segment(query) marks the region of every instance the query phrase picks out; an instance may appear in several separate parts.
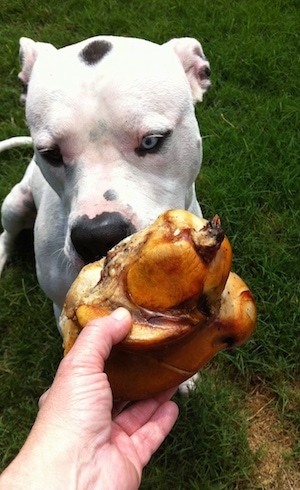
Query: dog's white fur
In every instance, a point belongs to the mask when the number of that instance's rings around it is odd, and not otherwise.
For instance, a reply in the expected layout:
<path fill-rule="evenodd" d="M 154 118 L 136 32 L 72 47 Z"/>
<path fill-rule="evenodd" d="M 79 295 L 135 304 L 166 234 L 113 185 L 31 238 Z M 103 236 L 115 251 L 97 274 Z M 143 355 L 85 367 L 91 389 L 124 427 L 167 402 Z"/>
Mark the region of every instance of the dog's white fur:
<path fill-rule="evenodd" d="M 201 100 L 210 83 L 209 66 L 199 42 L 190 38 L 174 39 L 162 45 L 139 39 L 99 36 L 58 50 L 48 43 L 37 43 L 24 37 L 20 41 L 22 70 L 19 76 L 26 89 L 23 99 L 26 104 L 26 115 L 34 147 L 34 156 L 28 167 L 22 180 L 9 193 L 2 206 L 2 223 L 4 231 L 0 236 L 0 273 L 11 252 L 15 238 L 23 228 L 34 228 L 34 240 L 37 276 L 41 287 L 54 304 L 55 315 L 58 320 L 66 293 L 84 263 L 99 258 L 115 243 L 127 235 L 148 225 L 163 211 L 174 208 L 186 209 L 201 216 L 201 210 L 196 198 L 194 182 L 200 169 L 202 157 L 202 143 L 194 111 L 194 104 Z M 20 136 L 0 143 L 0 151 L 31 142 L 30 138 Z"/>

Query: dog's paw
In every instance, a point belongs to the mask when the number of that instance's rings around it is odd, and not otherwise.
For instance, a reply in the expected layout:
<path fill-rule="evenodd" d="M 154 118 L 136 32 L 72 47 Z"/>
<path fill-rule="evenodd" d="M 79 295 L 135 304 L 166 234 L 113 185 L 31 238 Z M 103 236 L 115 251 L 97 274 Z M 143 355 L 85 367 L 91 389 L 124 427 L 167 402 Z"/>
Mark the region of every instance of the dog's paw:
<path fill-rule="evenodd" d="M 6 263 L 8 261 L 12 247 L 12 243 L 11 243 L 9 234 L 5 231 L 0 234 L 0 277 L 2 273 Z"/>
<path fill-rule="evenodd" d="M 200 376 L 199 373 L 196 373 L 190 378 L 181 384 L 180 385 L 178 390 L 181 395 L 186 396 L 190 394 L 190 392 L 194 391 L 195 390 Z"/>

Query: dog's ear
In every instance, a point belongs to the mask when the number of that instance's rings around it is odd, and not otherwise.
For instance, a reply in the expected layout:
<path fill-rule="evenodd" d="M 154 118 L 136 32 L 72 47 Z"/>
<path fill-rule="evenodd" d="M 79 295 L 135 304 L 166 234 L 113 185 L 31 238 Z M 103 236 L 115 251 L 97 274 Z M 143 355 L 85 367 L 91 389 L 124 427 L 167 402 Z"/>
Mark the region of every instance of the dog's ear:
<path fill-rule="evenodd" d="M 211 85 L 210 76 L 210 65 L 204 54 L 201 44 L 196 39 L 185 37 L 187 38 L 175 38 L 164 44 L 164 45 L 173 49 L 179 58 L 182 64 L 190 85 L 194 102 L 202 101 L 203 95 Z"/>
<path fill-rule="evenodd" d="M 36 42 L 23 36 L 20 40 L 20 48 L 19 53 L 22 70 L 18 75 L 18 77 L 21 81 L 23 85 L 24 90 L 21 96 L 21 101 L 25 103 L 26 99 L 27 89 L 31 75 L 32 69 L 35 62 L 37 58 L 41 53 L 46 52 L 50 50 L 52 51 L 56 49 L 53 45 L 46 43 Z"/>

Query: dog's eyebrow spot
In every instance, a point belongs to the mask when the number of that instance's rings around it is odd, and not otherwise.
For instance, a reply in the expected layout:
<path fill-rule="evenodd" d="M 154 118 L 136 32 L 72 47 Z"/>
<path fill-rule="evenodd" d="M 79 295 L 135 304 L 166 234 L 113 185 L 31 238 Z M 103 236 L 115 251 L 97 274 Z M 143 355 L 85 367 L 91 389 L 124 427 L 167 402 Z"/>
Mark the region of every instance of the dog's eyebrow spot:
<path fill-rule="evenodd" d="M 89 65 L 93 65 L 97 63 L 112 49 L 112 45 L 110 42 L 103 40 L 102 41 L 98 40 L 94 40 L 87 45 L 83 49 L 79 54 L 79 56 L 85 63 Z"/>
<path fill-rule="evenodd" d="M 112 189 L 108 189 L 103 195 L 104 198 L 108 201 L 112 201 L 117 200 L 118 196 L 117 192 Z"/>

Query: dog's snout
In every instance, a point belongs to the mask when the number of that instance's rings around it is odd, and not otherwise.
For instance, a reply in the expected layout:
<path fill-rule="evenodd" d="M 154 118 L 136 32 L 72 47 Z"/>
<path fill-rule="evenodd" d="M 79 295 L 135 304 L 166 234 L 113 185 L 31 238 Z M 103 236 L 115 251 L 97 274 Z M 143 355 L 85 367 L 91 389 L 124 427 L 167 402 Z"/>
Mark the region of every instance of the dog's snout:
<path fill-rule="evenodd" d="M 98 260 L 107 254 L 108 251 L 121 240 L 135 232 L 136 230 L 130 221 L 117 212 L 103 212 L 102 214 L 98 215 L 91 219 L 86 216 L 79 217 L 71 228 L 71 239 L 74 247 L 86 264 Z"/>

